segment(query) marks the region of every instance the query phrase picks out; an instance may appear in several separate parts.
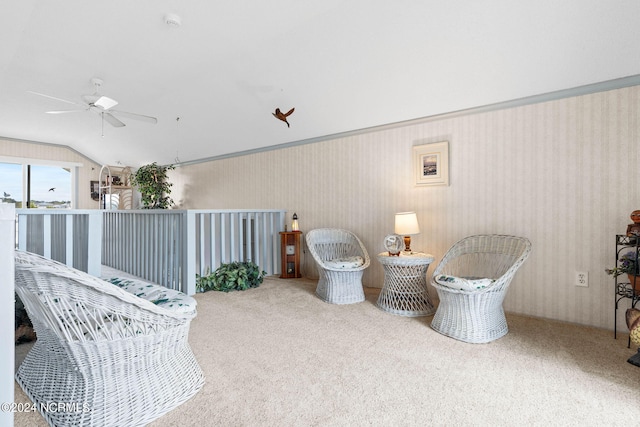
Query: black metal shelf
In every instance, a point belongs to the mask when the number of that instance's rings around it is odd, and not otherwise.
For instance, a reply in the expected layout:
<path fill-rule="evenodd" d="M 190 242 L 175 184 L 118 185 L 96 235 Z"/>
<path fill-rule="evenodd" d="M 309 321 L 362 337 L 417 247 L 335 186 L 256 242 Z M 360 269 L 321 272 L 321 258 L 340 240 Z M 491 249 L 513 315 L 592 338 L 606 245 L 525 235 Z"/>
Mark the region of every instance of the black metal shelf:
<path fill-rule="evenodd" d="M 635 284 L 620 278 L 627 275 L 614 276 L 615 284 L 615 301 L 614 324 L 614 339 L 617 338 L 617 311 L 619 306 L 619 302 L 623 299 L 630 299 L 631 307 L 635 308 L 636 304 L 640 301 L 640 292 L 634 292 L 634 285 Z M 638 257 L 640 249 L 640 237 L 623 235 L 616 235 L 615 267 L 617 266 L 620 258 L 620 253 L 626 249 L 635 250 L 636 260 L 636 265 L 638 262 Z M 640 277 L 636 276 L 633 280 L 638 280 L 638 284 L 640 285 Z"/>

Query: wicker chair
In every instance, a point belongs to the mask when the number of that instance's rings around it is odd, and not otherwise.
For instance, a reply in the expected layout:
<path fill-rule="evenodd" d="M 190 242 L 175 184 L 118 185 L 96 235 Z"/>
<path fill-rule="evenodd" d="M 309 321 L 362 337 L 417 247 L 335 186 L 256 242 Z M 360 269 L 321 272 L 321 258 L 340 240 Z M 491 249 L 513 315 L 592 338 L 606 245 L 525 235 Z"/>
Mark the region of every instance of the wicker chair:
<path fill-rule="evenodd" d="M 190 323 L 196 313 L 175 313 L 129 293 L 112 284 L 57 262 L 26 252 L 16 251 L 15 276 L 16 291 L 24 304 L 36 331 L 37 340 L 16 373 L 16 380 L 48 423 L 53 426 L 143 426 L 183 403 L 195 394 L 204 384 L 204 376 L 187 342 Z M 52 402 L 57 405 L 64 404 L 63 411 L 58 407 L 46 410 Z"/>
<path fill-rule="evenodd" d="M 478 235 L 465 238 L 454 244 L 439 263 L 433 273 L 431 284 L 436 288 L 440 302 L 430 326 L 437 332 L 464 342 L 477 343 L 486 343 L 497 339 L 507 334 L 508 328 L 502 305 L 508 288 L 516 272 L 531 253 L 531 242 L 525 238 L 501 235 Z M 448 278 L 461 278 L 458 283 L 482 283 L 479 289 L 470 290 L 468 286 L 457 290 L 454 285 L 444 285 L 443 277 Z M 464 279 L 478 280 L 471 282 Z"/>
<path fill-rule="evenodd" d="M 325 228 L 311 230 L 306 235 L 307 245 L 318 267 L 319 279 L 315 294 L 325 302 L 337 304 L 348 304 L 362 302 L 365 298 L 362 283 L 363 272 L 370 264 L 370 258 L 364 246 L 357 236 L 351 232 L 346 230 Z M 343 265 L 340 261 L 345 261 Z"/>

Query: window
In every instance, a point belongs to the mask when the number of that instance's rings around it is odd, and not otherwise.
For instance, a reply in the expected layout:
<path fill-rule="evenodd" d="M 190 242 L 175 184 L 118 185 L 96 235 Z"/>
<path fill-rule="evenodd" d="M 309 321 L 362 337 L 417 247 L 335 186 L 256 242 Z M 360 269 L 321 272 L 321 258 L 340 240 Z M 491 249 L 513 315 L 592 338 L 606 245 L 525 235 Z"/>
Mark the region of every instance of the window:
<path fill-rule="evenodd" d="M 0 163 L 0 195 L 2 195 L 2 203 L 14 203 L 17 208 L 22 208 L 23 199 L 22 190 L 22 164 L 4 163 Z"/>
<path fill-rule="evenodd" d="M 52 162 L 28 159 L 19 159 L 21 163 L 6 162 L 7 158 L 1 158 L 0 163 L 0 194 L 4 203 L 15 203 L 16 208 L 71 208 L 74 200 L 73 182 L 75 182 L 75 170 L 78 165 L 67 163 L 56 164 Z"/>
<path fill-rule="evenodd" d="M 30 183 L 29 192 L 31 203 L 39 208 L 71 208 L 71 175 L 70 170 L 61 167 L 51 166 L 30 165 Z"/>

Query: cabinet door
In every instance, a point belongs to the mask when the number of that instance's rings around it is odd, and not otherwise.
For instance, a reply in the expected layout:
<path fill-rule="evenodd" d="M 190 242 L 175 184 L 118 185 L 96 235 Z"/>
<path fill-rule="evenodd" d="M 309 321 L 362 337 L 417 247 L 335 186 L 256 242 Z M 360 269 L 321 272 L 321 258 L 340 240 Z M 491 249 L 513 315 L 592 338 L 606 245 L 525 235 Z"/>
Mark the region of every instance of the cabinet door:
<path fill-rule="evenodd" d="M 281 232 L 281 255 L 282 261 L 281 270 L 281 278 L 297 278 L 301 277 L 299 264 L 300 254 L 300 232 Z"/>

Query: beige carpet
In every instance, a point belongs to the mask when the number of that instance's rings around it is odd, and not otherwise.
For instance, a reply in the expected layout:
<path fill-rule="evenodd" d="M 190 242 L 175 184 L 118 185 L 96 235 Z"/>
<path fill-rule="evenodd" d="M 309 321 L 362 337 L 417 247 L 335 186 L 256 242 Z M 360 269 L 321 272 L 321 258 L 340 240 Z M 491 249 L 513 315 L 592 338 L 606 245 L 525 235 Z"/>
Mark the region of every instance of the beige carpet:
<path fill-rule="evenodd" d="M 242 292 L 197 294 L 198 316 L 192 323 L 190 339 L 194 352 L 206 375 L 206 385 L 190 401 L 154 422 L 150 426 L 443 426 L 464 425 L 497 426 L 630 426 L 640 421 L 640 369 L 625 362 L 636 350 L 627 348 L 627 335 L 620 334 L 616 341 L 608 331 L 508 314 L 510 332 L 506 337 L 489 344 L 467 344 L 442 336 L 429 328 L 431 317 L 406 318 L 386 313 L 375 307 L 378 289 L 368 289 L 365 303 L 342 306 L 326 304 L 314 296 L 315 282 L 303 279 L 289 280 L 269 278 L 258 288 Z M 43 419 L 37 414 L 15 414 L 15 426 L 44 426 Z M 16 402 L 27 402 L 26 398 L 16 384 Z M 17 360 L 27 346 L 17 350 Z"/>

